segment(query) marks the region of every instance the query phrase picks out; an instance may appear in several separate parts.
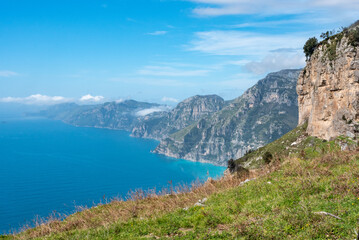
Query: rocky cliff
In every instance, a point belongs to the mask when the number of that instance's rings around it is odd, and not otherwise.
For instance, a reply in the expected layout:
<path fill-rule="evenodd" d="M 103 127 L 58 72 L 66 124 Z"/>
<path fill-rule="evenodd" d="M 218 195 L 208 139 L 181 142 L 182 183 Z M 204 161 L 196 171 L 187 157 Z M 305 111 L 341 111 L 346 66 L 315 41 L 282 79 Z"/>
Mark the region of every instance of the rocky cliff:
<path fill-rule="evenodd" d="M 359 130 L 359 55 L 357 26 L 353 27 L 331 37 L 326 39 L 318 45 L 307 64 L 299 76 L 297 87 L 299 111 L 299 125 L 308 120 L 308 126 L 307 131 L 309 135 L 318 137 L 323 139 L 330 140 L 341 135 L 352 137 L 358 136 Z"/>
<path fill-rule="evenodd" d="M 239 158 L 248 150 L 257 148 L 275 140 L 292 129 L 297 125 L 298 109 L 297 105 L 296 84 L 300 70 L 284 70 L 279 72 L 270 74 L 244 93 L 242 96 L 232 101 L 222 109 L 208 117 L 204 117 L 195 123 L 177 132 L 162 140 L 160 144 L 155 150 L 155 152 L 169 156 L 197 161 L 211 162 L 220 165 L 225 165 L 230 158 Z"/>
<path fill-rule="evenodd" d="M 146 117 L 133 128 L 131 135 L 135 137 L 150 138 L 161 140 L 162 139 L 169 136 L 171 134 L 187 127 L 192 124 L 204 117 L 207 117 L 223 108 L 226 102 L 220 97 L 216 95 L 208 95 L 202 96 L 196 95 L 185 100 L 181 102 L 173 109 L 169 112 L 156 113 Z"/>

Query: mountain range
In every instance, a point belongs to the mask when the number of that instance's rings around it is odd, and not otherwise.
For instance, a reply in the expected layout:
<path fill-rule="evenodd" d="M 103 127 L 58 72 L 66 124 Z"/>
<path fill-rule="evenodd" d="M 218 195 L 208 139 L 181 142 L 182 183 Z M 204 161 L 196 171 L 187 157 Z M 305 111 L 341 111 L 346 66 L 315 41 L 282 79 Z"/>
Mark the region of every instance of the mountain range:
<path fill-rule="evenodd" d="M 239 158 L 251 149 L 255 149 L 275 140 L 295 127 L 298 122 L 298 110 L 296 85 L 300 70 L 283 70 L 278 72 L 269 74 L 263 79 L 259 81 L 238 98 L 228 101 L 216 95 L 194 96 L 184 100 L 171 110 L 168 106 L 152 103 L 140 102 L 133 100 L 129 100 L 118 102 L 109 102 L 98 105 L 78 105 L 74 103 L 58 104 L 38 113 L 39 115 L 58 120 L 77 126 L 105 128 L 129 131 L 133 137 L 149 138 L 159 140 L 160 144 L 153 152 L 189 160 L 207 162 L 218 165 L 225 165 L 230 158 Z"/>

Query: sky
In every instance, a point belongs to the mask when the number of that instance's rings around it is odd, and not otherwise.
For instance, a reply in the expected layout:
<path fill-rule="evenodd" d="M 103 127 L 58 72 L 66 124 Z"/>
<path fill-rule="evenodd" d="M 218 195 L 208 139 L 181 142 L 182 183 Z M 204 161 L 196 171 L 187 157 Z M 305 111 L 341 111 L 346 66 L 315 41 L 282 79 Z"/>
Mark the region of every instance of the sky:
<path fill-rule="evenodd" d="M 268 73 L 290 68 L 295 69 L 305 67 L 305 59 L 302 48 L 308 37 L 318 36 L 322 32 L 349 25 L 359 19 L 359 0 L 189 0 L 9 0 L 0 0 L 0 102 L 12 102 L 42 105 L 46 105 L 72 101 L 87 104 L 107 101 L 131 99 L 173 105 L 186 98 L 195 95 L 216 94 L 227 100 L 237 97 Z"/>

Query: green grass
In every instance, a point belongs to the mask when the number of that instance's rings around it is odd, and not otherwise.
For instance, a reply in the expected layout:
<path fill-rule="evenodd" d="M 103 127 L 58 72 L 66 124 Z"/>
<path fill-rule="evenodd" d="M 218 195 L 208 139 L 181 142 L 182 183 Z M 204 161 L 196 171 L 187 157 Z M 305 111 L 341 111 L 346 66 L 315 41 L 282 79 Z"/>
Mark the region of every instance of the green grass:
<path fill-rule="evenodd" d="M 318 139 L 306 136 L 306 132 L 307 124 L 302 124 L 304 125 L 299 126 L 271 143 L 268 144 L 236 160 L 236 164 L 243 165 L 246 167 L 253 168 L 258 168 L 264 164 L 263 157 L 266 152 L 269 152 L 277 158 L 286 157 L 293 153 L 298 153 L 307 147 L 317 144 L 322 143 L 322 141 Z M 298 144 L 292 146 L 292 143 L 298 141 Z"/>
<path fill-rule="evenodd" d="M 348 144 L 352 148 L 357 144 L 356 142 L 347 137 L 340 136 L 336 139 L 332 141 L 324 141 L 315 137 L 309 136 L 306 134 L 307 122 L 306 124 L 301 125 L 284 135 L 280 138 L 275 141 L 264 146 L 236 160 L 236 164 L 252 169 L 258 168 L 265 164 L 263 160 L 263 156 L 268 152 L 272 154 L 276 159 L 283 159 L 289 156 L 314 157 L 318 157 L 327 152 L 336 151 L 340 149 L 340 145 L 338 143 L 344 144 Z"/>

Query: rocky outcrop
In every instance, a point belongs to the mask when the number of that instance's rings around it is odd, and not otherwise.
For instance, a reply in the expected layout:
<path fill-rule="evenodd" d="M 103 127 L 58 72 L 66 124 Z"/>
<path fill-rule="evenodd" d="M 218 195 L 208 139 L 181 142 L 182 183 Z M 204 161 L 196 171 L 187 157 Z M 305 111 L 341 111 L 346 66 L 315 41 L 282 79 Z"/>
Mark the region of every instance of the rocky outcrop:
<path fill-rule="evenodd" d="M 162 140 L 160 144 L 154 152 L 177 158 L 182 158 L 190 160 L 208 162 L 220 165 L 225 165 L 230 158 L 238 158 L 244 155 L 244 153 L 250 149 L 255 149 L 275 140 L 292 129 L 297 125 L 298 109 L 297 105 L 296 84 L 300 70 L 284 70 L 279 72 L 270 74 L 247 91 L 240 97 L 232 101 L 221 110 L 213 114 L 208 117 L 204 117 L 195 123 L 177 132 Z"/>
<path fill-rule="evenodd" d="M 205 117 L 207 117 L 220 110 L 224 107 L 225 101 L 220 97 L 216 95 L 208 95 L 202 96 L 196 95 L 185 100 L 181 102 L 173 109 L 169 112 L 165 112 L 153 114 L 146 117 L 133 128 L 131 135 L 135 137 L 150 138 L 161 140 L 169 136 L 169 135 L 187 127 L 192 124 Z"/>
<path fill-rule="evenodd" d="M 353 137 L 358 136 L 359 124 L 359 48 L 352 44 L 349 35 L 351 30 L 336 35 L 320 43 L 316 49 L 305 67 L 299 77 L 297 87 L 299 111 L 299 125 L 308 120 L 307 133 L 312 136 L 318 137 L 323 139 L 330 140 L 342 135 Z"/>

